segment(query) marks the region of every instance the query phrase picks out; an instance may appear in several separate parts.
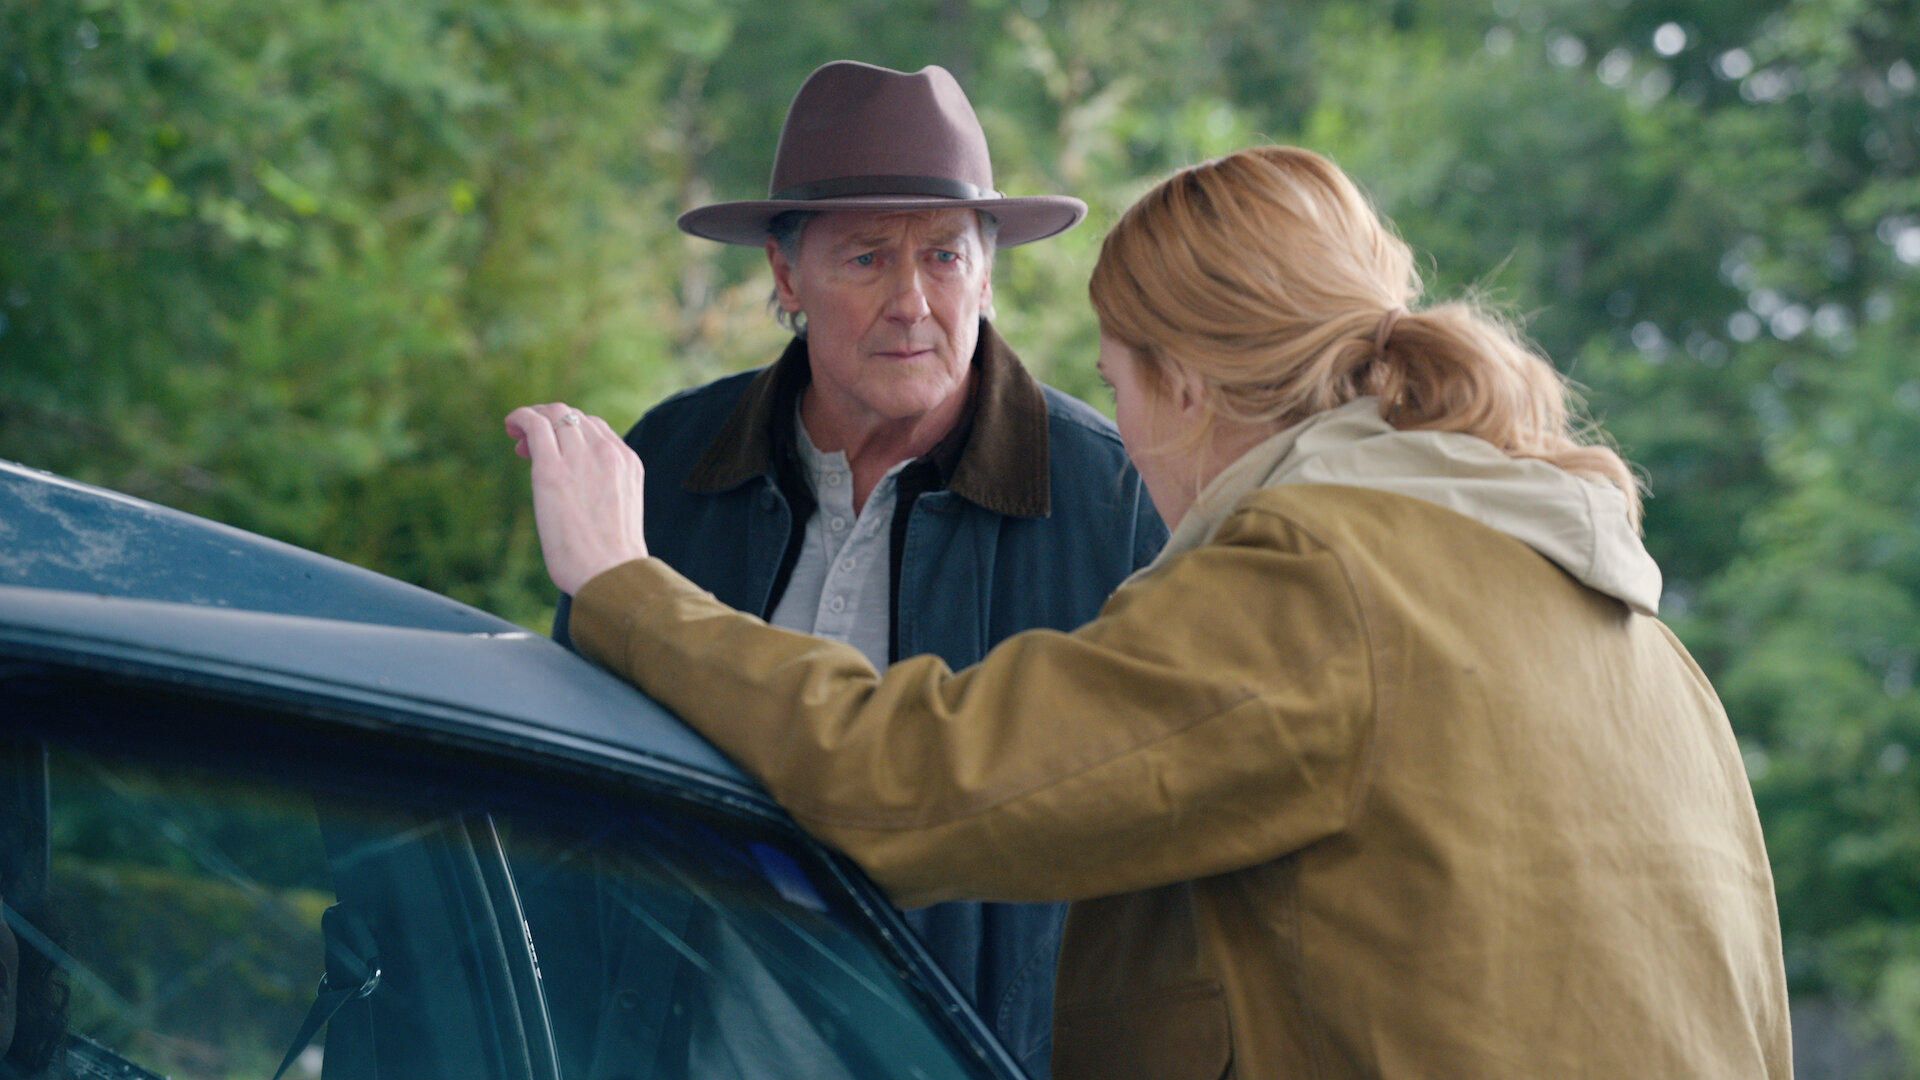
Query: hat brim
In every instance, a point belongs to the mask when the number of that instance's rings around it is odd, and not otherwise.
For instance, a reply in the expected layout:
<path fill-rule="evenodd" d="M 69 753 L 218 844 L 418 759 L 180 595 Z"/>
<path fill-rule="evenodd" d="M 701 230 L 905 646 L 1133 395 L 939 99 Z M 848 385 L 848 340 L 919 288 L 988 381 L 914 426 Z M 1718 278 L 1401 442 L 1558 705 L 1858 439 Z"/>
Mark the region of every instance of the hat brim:
<path fill-rule="evenodd" d="M 715 204 L 686 212 L 677 220 L 678 227 L 689 234 L 729 244 L 761 247 L 767 239 L 772 219 L 789 211 L 832 212 L 897 212 L 921 210 L 978 209 L 991 213 L 999 224 L 996 247 L 1006 248 L 1047 238 L 1067 231 L 1084 219 L 1088 209 L 1081 200 L 1067 196 L 1039 196 L 972 200 L 914 195 L 876 195 L 807 200 L 762 200 Z"/>

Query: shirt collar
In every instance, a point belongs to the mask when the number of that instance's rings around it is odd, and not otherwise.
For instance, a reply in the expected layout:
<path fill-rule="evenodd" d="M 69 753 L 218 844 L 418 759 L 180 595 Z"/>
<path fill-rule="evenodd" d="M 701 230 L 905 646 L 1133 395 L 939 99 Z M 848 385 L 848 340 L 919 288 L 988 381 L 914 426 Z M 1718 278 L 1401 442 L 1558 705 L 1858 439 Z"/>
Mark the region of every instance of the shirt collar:
<path fill-rule="evenodd" d="M 948 489 L 989 511 L 1012 517 L 1045 517 L 1050 511 L 1047 405 L 1040 386 L 990 324 L 983 319 L 973 361 L 976 377 L 970 408 L 953 430 L 923 458 L 935 466 Z M 795 337 L 778 360 L 753 378 L 716 436 L 683 484 L 688 492 L 714 495 L 774 471 L 778 456 L 794 452 L 793 418 L 799 395 L 810 380 L 806 341 Z"/>
<path fill-rule="evenodd" d="M 832 472 L 850 473 L 850 465 L 845 451 L 823 451 L 814 444 L 796 404 L 791 421 L 797 463 L 817 489 L 823 478 Z M 937 469 L 937 486 L 944 487 L 950 478 L 952 460 L 944 468 L 938 465 L 941 449 L 953 437 L 952 432 L 926 456 L 915 461 L 902 461 L 891 467 L 874 490 L 877 494 L 889 479 L 918 463 L 926 463 Z M 947 458 L 957 458 L 957 453 L 949 453 Z"/>

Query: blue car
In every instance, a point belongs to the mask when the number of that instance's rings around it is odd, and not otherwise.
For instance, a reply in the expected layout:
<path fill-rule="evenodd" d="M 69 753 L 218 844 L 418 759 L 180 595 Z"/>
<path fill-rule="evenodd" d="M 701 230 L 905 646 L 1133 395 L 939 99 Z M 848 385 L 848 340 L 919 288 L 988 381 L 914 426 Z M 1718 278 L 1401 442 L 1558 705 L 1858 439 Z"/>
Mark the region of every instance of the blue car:
<path fill-rule="evenodd" d="M 752 781 L 648 698 L 545 639 L 434 593 L 208 521 L 0 461 L 0 968 L 0 1076 L 283 1078 L 334 1080 L 615 1080 L 619 1078 L 1013 1078 L 1021 1073 L 941 975 L 876 888 L 848 863 L 805 836 Z"/>

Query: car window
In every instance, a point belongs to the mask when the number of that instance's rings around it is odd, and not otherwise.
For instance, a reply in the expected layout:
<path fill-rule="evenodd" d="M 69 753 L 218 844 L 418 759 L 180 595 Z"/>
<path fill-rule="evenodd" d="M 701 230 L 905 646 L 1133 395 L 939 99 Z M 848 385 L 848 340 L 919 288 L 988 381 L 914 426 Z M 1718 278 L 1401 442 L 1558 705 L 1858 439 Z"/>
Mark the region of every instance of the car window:
<path fill-rule="evenodd" d="M 0 709 L 22 719 L 0 741 L 8 758 L 43 763 L 45 820 L 0 831 L 0 899 L 26 959 L 45 958 L 52 977 L 26 979 L 17 995 L 26 1009 L 53 1016 L 65 1051 L 49 1076 L 274 1077 L 367 1080 L 378 1078 L 941 1078 L 989 1074 L 928 1010 L 927 997 L 898 967 L 815 853 L 780 824 L 664 796 L 550 778 L 482 756 L 408 744 L 264 710 L 131 687 L 83 689 L 0 682 Z"/>

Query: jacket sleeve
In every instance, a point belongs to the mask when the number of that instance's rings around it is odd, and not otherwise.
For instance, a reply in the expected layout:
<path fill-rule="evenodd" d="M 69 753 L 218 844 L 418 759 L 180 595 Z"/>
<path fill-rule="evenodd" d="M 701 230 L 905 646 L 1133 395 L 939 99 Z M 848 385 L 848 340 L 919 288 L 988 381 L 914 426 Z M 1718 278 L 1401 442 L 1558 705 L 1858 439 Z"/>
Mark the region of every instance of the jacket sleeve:
<path fill-rule="evenodd" d="M 1097 620 L 1070 634 L 1037 629 L 1008 638 L 978 665 L 956 674 L 930 655 L 903 660 L 881 677 L 849 646 L 775 628 L 723 605 L 652 558 L 603 572 L 579 591 L 571 618 L 580 650 L 671 708 L 758 778 L 804 827 L 854 858 L 903 907 L 956 899 L 1031 901 L 1084 899 L 1198 878 L 1267 861 L 1340 831 L 1362 782 L 1373 704 L 1369 647 L 1350 582 L 1334 554 L 1268 512 L 1242 511 L 1213 540 L 1116 593 Z"/>

